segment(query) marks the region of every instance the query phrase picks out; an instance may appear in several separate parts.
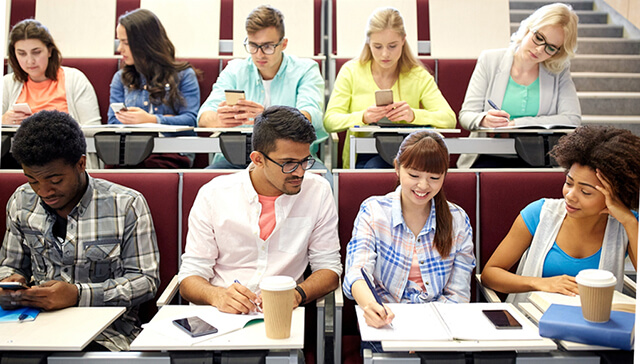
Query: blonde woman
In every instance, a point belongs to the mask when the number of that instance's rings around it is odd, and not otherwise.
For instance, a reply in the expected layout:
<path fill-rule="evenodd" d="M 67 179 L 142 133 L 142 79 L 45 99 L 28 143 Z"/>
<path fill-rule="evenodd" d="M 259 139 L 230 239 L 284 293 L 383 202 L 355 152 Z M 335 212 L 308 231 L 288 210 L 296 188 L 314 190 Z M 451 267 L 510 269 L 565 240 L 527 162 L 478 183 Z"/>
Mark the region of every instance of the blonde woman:
<path fill-rule="evenodd" d="M 375 11 L 369 19 L 366 31 L 366 39 L 360 57 L 347 62 L 341 69 L 338 75 L 325 114 L 324 125 L 327 132 L 336 132 L 346 130 L 353 126 L 373 124 L 385 117 L 393 122 L 412 123 L 418 125 L 428 125 L 440 128 L 453 128 L 456 123 L 455 114 L 439 90 L 433 78 L 420 61 L 416 59 L 407 43 L 403 19 L 400 13 L 395 8 L 380 8 Z M 367 168 L 393 168 L 378 156 L 365 154 L 358 156 L 357 166 Z M 376 106 L 375 90 L 392 89 L 394 103 L 384 106 Z M 349 167 L 349 148 L 346 142 L 343 153 L 344 169 Z"/>
<path fill-rule="evenodd" d="M 484 51 L 479 57 L 468 87 L 459 117 L 460 125 L 469 130 L 531 124 L 565 124 L 578 126 L 581 121 L 580 105 L 569 69 L 569 59 L 573 57 L 577 46 L 577 31 L 578 17 L 569 5 L 558 3 L 542 6 L 530 16 L 521 22 L 519 30 L 512 35 L 512 42 L 509 48 Z M 488 155 L 466 154 L 461 156 L 457 163 L 459 168 L 482 167 L 520 167 L 527 166 L 525 162 L 519 159 Z M 485 136 L 479 133 L 472 133 L 470 137 Z M 490 104 L 489 99 L 493 102 L 497 109 Z"/>

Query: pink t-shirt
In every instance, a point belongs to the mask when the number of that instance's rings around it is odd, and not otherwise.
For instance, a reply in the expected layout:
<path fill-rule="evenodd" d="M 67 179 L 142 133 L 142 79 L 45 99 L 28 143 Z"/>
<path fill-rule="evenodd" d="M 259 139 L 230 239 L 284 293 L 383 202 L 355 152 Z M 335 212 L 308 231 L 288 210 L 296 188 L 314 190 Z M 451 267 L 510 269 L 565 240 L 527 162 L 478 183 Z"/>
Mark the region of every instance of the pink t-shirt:
<path fill-rule="evenodd" d="M 261 213 L 259 220 L 260 233 L 260 237 L 262 240 L 266 240 L 274 230 L 276 224 L 275 209 L 275 201 L 280 196 L 266 196 L 258 195 L 259 201 L 262 206 Z"/>
<path fill-rule="evenodd" d="M 64 71 L 60 68 L 57 74 L 58 81 L 54 81 L 50 79 L 40 82 L 34 82 L 29 78 L 24 84 L 16 103 L 27 103 L 33 113 L 43 110 L 56 110 L 68 113 L 68 107 L 66 95 Z"/>
<path fill-rule="evenodd" d="M 417 255 L 416 251 L 414 249 L 413 257 L 408 279 L 414 282 L 419 285 L 422 291 L 425 291 L 425 288 L 424 283 L 421 276 L 420 269 L 418 262 Z"/>

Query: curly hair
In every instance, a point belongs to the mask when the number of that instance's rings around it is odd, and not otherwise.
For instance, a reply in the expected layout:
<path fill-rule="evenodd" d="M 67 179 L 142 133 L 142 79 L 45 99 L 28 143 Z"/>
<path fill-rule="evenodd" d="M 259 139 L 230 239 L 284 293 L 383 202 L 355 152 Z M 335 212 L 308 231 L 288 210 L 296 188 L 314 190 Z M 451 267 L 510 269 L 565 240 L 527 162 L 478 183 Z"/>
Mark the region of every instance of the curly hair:
<path fill-rule="evenodd" d="M 255 118 L 252 139 L 252 144 L 253 150 L 267 154 L 276 149 L 276 141 L 279 139 L 289 140 L 294 142 L 310 144 L 316 140 L 316 136 L 314 127 L 304 115 L 296 108 L 285 106 L 270 106 Z"/>
<path fill-rule="evenodd" d="M 614 192 L 627 208 L 637 210 L 639 202 L 640 174 L 640 138 L 628 130 L 612 127 L 590 126 L 583 126 L 576 129 L 574 133 L 563 136 L 555 146 L 550 153 L 563 168 L 570 169 L 572 165 L 577 164 L 600 170 L 610 183 Z"/>
<path fill-rule="evenodd" d="M 47 27 L 38 21 L 33 19 L 25 19 L 16 24 L 12 29 L 9 36 L 8 55 L 9 65 L 13 70 L 15 80 L 22 82 L 27 82 L 28 78 L 27 72 L 20 67 L 19 62 L 16 55 L 15 46 L 18 41 L 32 39 L 40 40 L 51 52 L 45 72 L 45 76 L 49 79 L 57 81 L 57 74 L 62 62 L 62 56 L 60 51 L 56 45 L 52 36 Z"/>
<path fill-rule="evenodd" d="M 63 112 L 43 110 L 23 120 L 15 135 L 12 145 L 12 153 L 15 159 L 23 166 L 43 166 L 56 160 L 62 159 L 69 165 L 75 165 L 86 152 L 86 143 L 84 135 L 78 123 L 68 114 Z"/>

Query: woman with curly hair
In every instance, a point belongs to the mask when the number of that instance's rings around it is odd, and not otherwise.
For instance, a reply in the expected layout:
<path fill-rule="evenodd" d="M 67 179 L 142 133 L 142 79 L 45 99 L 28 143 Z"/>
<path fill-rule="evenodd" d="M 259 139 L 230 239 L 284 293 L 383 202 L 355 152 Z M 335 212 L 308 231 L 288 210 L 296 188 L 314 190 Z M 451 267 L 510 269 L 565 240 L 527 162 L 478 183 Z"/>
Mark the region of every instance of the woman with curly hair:
<path fill-rule="evenodd" d="M 132 124 L 151 123 L 197 127 L 196 118 L 200 104 L 200 94 L 196 72 L 189 63 L 175 60 L 175 49 L 159 19 L 148 9 L 138 9 L 120 16 L 116 31 L 119 42 L 118 50 L 122 57 L 122 69 L 115 74 L 110 85 L 110 103 L 125 103 L 126 109 L 115 113 L 111 108 L 108 110 L 109 124 Z M 157 168 L 188 168 L 192 165 L 195 154 L 168 154 L 153 154 L 138 167 Z M 178 133 L 171 133 L 166 136 L 186 135 Z M 187 135 L 196 135 L 192 132 Z"/>
<path fill-rule="evenodd" d="M 522 210 L 506 236 L 488 261 L 482 273 L 482 284 L 500 292 L 517 293 L 508 297 L 508 302 L 519 302 L 525 300 L 529 291 L 543 291 L 574 295 L 579 294 L 575 277 L 582 269 L 604 269 L 612 272 L 617 278 L 617 290 L 622 291 L 624 272 L 624 261 L 626 253 L 637 270 L 638 211 L 640 180 L 640 137 L 633 135 L 630 131 L 611 127 L 584 126 L 563 137 L 550 153 L 566 171 L 566 180 L 562 190 L 564 199 L 541 199 L 530 204 Z M 516 275 L 510 272 L 511 267 L 520 259 Z"/>

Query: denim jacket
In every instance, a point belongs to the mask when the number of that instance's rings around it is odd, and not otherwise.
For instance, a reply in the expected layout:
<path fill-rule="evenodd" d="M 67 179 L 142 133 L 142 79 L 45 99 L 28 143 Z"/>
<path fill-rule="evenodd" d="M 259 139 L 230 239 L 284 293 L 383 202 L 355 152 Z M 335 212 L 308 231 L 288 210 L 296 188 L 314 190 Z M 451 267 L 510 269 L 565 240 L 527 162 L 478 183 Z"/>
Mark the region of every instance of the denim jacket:
<path fill-rule="evenodd" d="M 191 67 L 178 73 L 180 79 L 179 86 L 180 92 L 185 101 L 186 105 L 181 105 L 177 110 L 166 104 L 152 104 L 149 100 L 149 93 L 144 87 L 147 83 L 146 78 L 141 75 L 141 89 L 131 89 L 122 83 L 122 70 L 119 70 L 113 77 L 110 87 L 110 103 L 124 102 L 126 106 L 135 106 L 155 115 L 158 124 L 176 125 L 197 126 L 197 121 L 196 117 L 200 103 L 200 94 L 199 87 L 195 73 Z M 114 111 L 109 107 L 108 114 L 108 124 L 116 124 L 121 123 L 116 119 Z M 165 133 L 165 136 L 196 135 L 192 130 L 187 132 L 171 133 Z"/>

